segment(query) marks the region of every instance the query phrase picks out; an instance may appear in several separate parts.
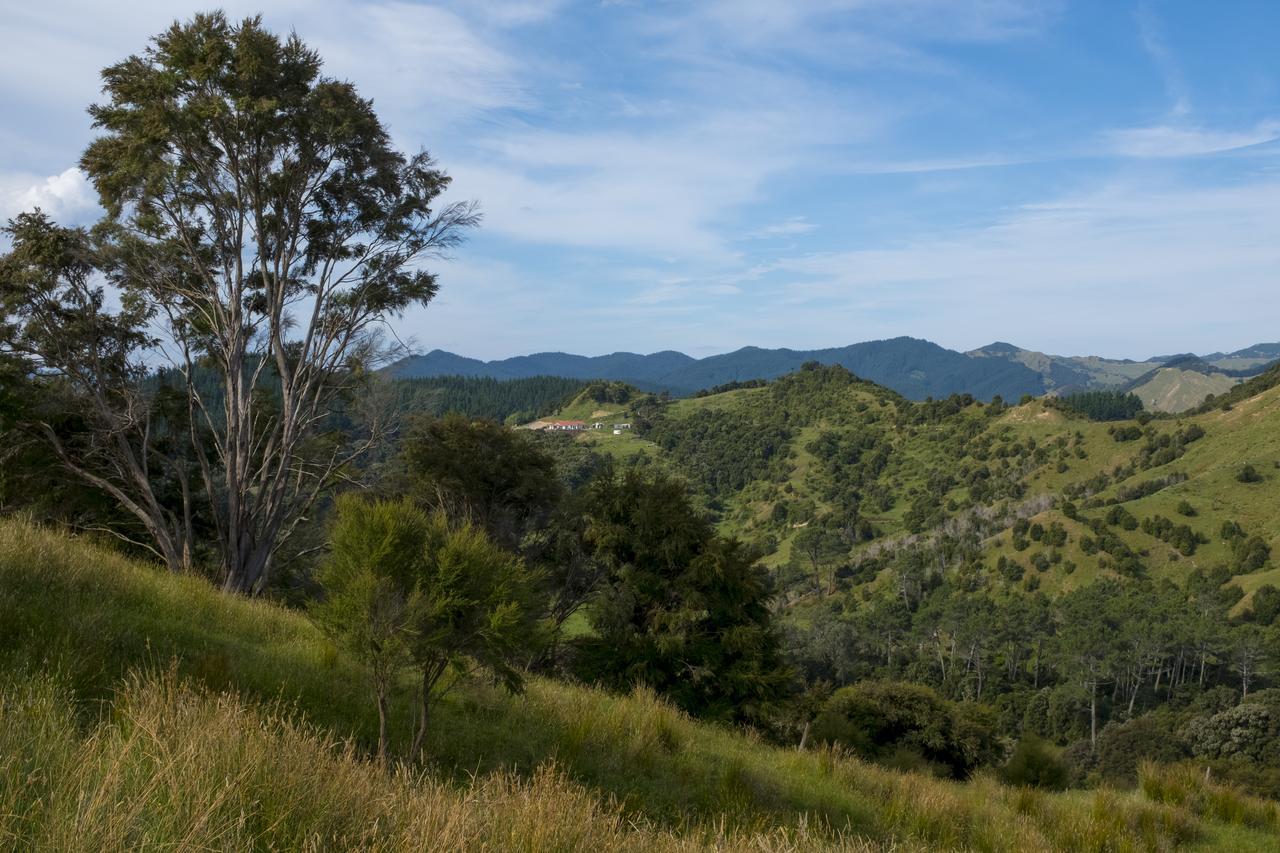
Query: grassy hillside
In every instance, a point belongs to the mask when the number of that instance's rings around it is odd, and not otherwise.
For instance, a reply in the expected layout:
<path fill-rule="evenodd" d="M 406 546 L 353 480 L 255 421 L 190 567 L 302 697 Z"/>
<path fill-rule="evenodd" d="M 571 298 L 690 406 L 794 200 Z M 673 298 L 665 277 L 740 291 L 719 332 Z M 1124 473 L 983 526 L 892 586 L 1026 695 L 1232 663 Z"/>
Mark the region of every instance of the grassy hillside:
<path fill-rule="evenodd" d="M 926 534 L 948 520 L 979 511 L 1031 515 L 1030 523 L 1065 525 L 1069 540 L 1058 550 L 1060 558 L 1038 581 L 1046 592 L 1071 589 L 1098 577 L 1117 575 L 1106 555 L 1081 550 L 1093 535 L 1088 526 L 1119 504 L 1139 522 L 1164 520 L 1189 527 L 1204 540 L 1190 553 L 1144 529 L 1110 525 L 1110 531 L 1138 555 L 1154 577 L 1182 578 L 1195 569 L 1234 568 L 1233 545 L 1220 534 L 1225 522 L 1237 523 L 1247 536 L 1260 536 L 1278 557 L 1261 568 L 1230 572 L 1230 580 L 1247 594 L 1236 610 L 1245 609 L 1254 589 L 1277 581 L 1280 547 L 1280 393 L 1269 373 L 1233 390 L 1228 406 L 1208 407 L 1178 418 L 1099 423 L 1039 400 L 1001 410 L 963 399 L 916 405 L 874 384 L 839 375 L 838 369 L 794 374 L 767 385 L 675 401 L 661 408 L 649 429 L 623 434 L 587 434 L 575 440 L 624 459 L 642 455 L 691 479 L 717 514 L 723 531 L 762 545 L 767 564 L 782 567 L 792 559 L 791 542 L 813 519 L 834 514 L 842 494 L 857 492 L 860 517 L 873 527 L 872 535 L 852 548 L 852 561 L 906 536 Z M 991 564 L 1003 557 L 1025 563 L 1044 548 L 1015 551 L 1007 534 L 994 536 L 985 544 Z M 883 455 L 883 464 L 874 471 L 848 467 L 841 454 Z M 1237 477 L 1246 464 L 1260 473 L 1260 483 L 1242 483 Z M 608 416 L 631 419 L 638 400 Z M 1178 437 L 1194 426 L 1203 435 L 1183 445 Z M 1069 502 L 1082 512 L 1078 519 L 1067 518 L 1062 511 Z M 1195 516 L 1180 514 L 1188 503 Z"/>
<path fill-rule="evenodd" d="M 747 735 L 694 722 L 644 692 L 624 698 L 534 678 L 525 695 L 512 698 L 482 684 L 464 684 L 444 701 L 429 749 L 432 766 L 426 774 L 380 770 L 365 758 L 372 723 L 359 672 L 330 647 L 304 617 L 266 603 L 226 597 L 199 579 L 167 576 L 99 548 L 13 519 L 0 523 L 0 841 L 7 848 L 87 850 L 172 846 L 186 849 L 307 848 L 428 849 L 821 849 L 1160 850 L 1176 846 L 1264 850 L 1277 844 L 1277 808 L 1175 771 L 1149 771 L 1140 792 L 1042 793 L 1003 787 L 988 776 L 958 784 L 878 768 L 828 752 L 801 752 L 770 747 Z M 408 720 L 395 719 L 396 738 L 405 739 Z"/>
<path fill-rule="evenodd" d="M 1206 374 L 1199 371 L 1163 368 L 1155 371 L 1139 385 L 1130 388 L 1142 401 L 1149 411 L 1171 412 L 1176 413 L 1185 411 L 1199 405 L 1207 396 L 1222 394 L 1240 382 L 1238 378 L 1215 372 Z"/>

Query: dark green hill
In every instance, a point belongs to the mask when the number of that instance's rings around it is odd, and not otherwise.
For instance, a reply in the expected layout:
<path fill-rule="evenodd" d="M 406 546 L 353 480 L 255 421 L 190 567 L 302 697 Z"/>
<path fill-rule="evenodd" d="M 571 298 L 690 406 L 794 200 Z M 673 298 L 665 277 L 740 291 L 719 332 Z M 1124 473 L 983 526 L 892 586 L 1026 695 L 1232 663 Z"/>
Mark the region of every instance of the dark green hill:
<path fill-rule="evenodd" d="M 766 349 L 751 347 L 698 360 L 673 351 L 647 355 L 619 353 L 591 358 L 561 353 L 544 353 L 490 362 L 467 359 L 440 350 L 403 360 L 387 369 L 388 374 L 399 379 L 446 375 L 479 376 L 508 379 L 544 374 L 582 379 L 618 379 L 649 391 L 667 391 L 677 396 L 688 396 L 700 390 L 732 382 L 777 378 L 811 361 L 845 367 L 858 375 L 879 383 L 911 399 L 948 396 L 953 393 L 968 393 L 985 400 L 997 395 L 1017 400 L 1024 394 L 1041 394 L 1047 389 L 1039 375 L 1022 364 L 1000 359 L 977 359 L 919 339 L 904 337 L 818 350 Z"/>

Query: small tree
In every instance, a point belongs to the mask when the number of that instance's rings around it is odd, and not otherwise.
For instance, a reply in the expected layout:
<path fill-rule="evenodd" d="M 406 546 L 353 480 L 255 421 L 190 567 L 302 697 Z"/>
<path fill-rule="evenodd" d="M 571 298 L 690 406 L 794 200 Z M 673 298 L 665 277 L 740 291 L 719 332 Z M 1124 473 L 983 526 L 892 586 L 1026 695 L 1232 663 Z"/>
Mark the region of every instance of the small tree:
<path fill-rule="evenodd" d="M 332 556 L 318 577 L 326 593 L 324 603 L 316 607 L 316 621 L 371 669 L 380 718 L 379 756 L 385 755 L 386 699 L 398 673 L 411 662 L 421 673 L 417 724 L 411 754 L 419 755 L 428 731 L 432 704 L 441 690 L 443 678 L 451 670 L 461 676 L 479 666 L 491 671 L 510 691 L 522 688 L 522 676 L 513 664 L 531 631 L 530 578 L 522 560 L 495 545 L 482 530 L 470 525 L 452 526 L 441 511 L 428 515 L 407 501 L 368 501 L 350 495 L 340 500 L 332 533 Z"/>
<path fill-rule="evenodd" d="M 418 580 L 421 595 L 411 652 L 421 675 L 418 727 L 410 754 L 419 755 L 428 731 L 432 702 L 442 687 L 442 678 L 451 670 L 461 677 L 476 668 L 485 668 L 512 693 L 523 689 L 522 675 L 516 664 L 535 631 L 533 616 L 537 611 L 533 601 L 534 579 L 522 559 L 496 545 L 483 530 L 469 523 L 452 527 L 443 512 L 434 512 L 429 518 L 425 555 Z"/>
<path fill-rule="evenodd" d="M 792 553 L 794 559 L 803 559 L 812 571 L 814 589 L 817 594 L 822 594 L 822 573 L 834 561 L 846 555 L 848 550 L 844 540 L 837 531 L 828 527 L 824 521 L 815 520 L 798 532 L 792 541 Z"/>
<path fill-rule="evenodd" d="M 369 668 L 379 718 L 378 761 L 385 762 L 387 741 L 387 700 L 398 676 L 411 661 L 411 643 L 424 600 L 419 585 L 425 554 L 428 517 L 408 501 L 370 503 L 354 498 L 341 499 L 332 533 L 332 557 L 321 568 L 318 578 L 326 593 L 324 600 L 313 607 L 313 617 L 333 640 Z"/>

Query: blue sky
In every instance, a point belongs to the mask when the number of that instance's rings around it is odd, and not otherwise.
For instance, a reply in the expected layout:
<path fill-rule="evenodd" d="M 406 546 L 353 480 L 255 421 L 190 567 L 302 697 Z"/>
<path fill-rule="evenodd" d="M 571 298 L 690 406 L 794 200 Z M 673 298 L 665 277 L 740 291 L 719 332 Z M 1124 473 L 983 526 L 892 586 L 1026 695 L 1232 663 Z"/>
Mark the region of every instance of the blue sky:
<path fill-rule="evenodd" d="M 428 148 L 455 178 L 454 196 L 479 199 L 486 217 L 482 229 L 440 270 L 444 291 L 434 304 L 405 318 L 399 330 L 419 347 L 488 358 L 545 350 L 596 353 L 676 349 L 700 356 L 748 345 L 814 348 L 906 334 L 964 350 L 998 339 L 1057 353 L 1136 357 L 1169 352 L 1227 350 L 1280 338 L 1280 8 L 1275 2 L 983 0 L 581 0 L 431 3 L 273 0 L 272 4 L 224 4 L 234 17 L 261 10 L 272 28 L 294 29 L 325 56 L 328 73 L 352 80 L 372 98 L 404 149 Z M 148 0 L 119 4 L 0 1 L 7 47 L 0 62 L 0 217 L 37 203 L 67 222 L 96 216 L 92 194 L 73 165 L 91 135 L 84 109 L 98 94 L 98 69 L 139 49 L 173 19 L 210 6 Z"/>

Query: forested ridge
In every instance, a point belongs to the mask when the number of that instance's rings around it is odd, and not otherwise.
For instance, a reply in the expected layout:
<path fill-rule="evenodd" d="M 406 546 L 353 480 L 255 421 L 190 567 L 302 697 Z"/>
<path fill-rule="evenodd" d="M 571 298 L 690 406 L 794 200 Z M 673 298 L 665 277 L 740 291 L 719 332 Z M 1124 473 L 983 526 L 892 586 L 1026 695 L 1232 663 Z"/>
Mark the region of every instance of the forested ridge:
<path fill-rule="evenodd" d="M 732 388 L 700 398 L 646 406 L 642 436 L 655 444 L 636 463 L 662 466 L 688 477 L 726 532 L 746 538 L 765 554 L 777 587 L 789 653 L 809 689 L 824 695 L 871 681 L 925 685 L 941 698 L 986 706 L 994 730 L 1008 737 L 1039 737 L 1059 747 L 1068 777 L 1132 783 L 1140 759 L 1202 760 L 1272 795 L 1280 793 L 1280 765 L 1272 751 L 1280 715 L 1274 683 L 1280 580 L 1271 550 L 1280 545 L 1275 487 L 1280 451 L 1272 426 L 1280 421 L 1280 399 L 1272 390 L 1189 418 L 1122 417 L 1141 409 L 1128 394 L 1097 392 L 1066 399 L 984 404 L 964 396 L 915 404 L 839 369 L 811 365 L 762 388 Z M 1249 747 L 1222 742 L 1239 717 L 1254 720 Z"/>
<path fill-rule="evenodd" d="M 548 376 L 503 380 L 484 377 L 443 376 L 423 378 L 388 380 L 388 385 L 393 407 L 402 414 L 439 416 L 454 414 L 488 418 L 502 422 L 524 423 L 555 411 L 579 393 L 588 383 L 582 380 Z"/>

